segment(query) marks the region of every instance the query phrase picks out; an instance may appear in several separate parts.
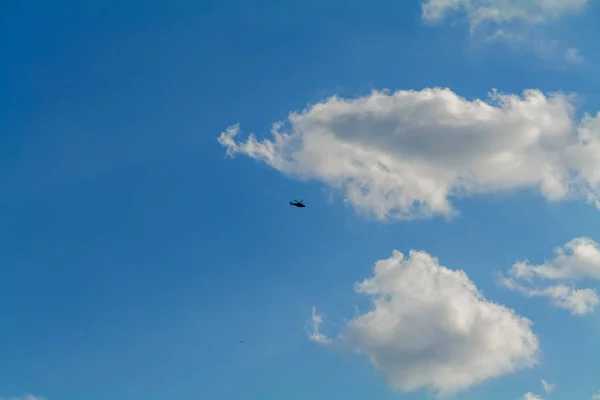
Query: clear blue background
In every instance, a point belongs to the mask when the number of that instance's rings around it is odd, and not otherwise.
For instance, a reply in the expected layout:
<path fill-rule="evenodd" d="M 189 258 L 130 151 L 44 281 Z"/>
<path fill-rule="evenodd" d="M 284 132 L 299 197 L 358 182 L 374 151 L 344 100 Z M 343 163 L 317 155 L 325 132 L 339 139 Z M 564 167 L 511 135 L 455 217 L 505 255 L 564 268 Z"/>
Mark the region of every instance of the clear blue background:
<path fill-rule="evenodd" d="M 228 160 L 215 138 L 233 122 L 264 137 L 272 123 L 329 95 L 357 96 L 375 89 L 417 89 L 443 85 L 468 98 L 483 97 L 493 88 L 518 93 L 527 88 L 574 91 L 584 95 L 581 111 L 600 110 L 600 43 L 599 6 L 591 4 L 585 16 L 570 17 L 553 26 L 552 34 L 580 47 L 587 61 L 582 67 L 564 68 L 504 45 L 479 46 L 467 37 L 466 26 L 423 27 L 418 1 L 331 1 L 205 2 L 130 1 L 3 2 L 0 8 L 0 183 L 0 397 L 34 393 L 50 400 L 255 399 L 421 399 L 424 394 L 394 395 L 365 359 L 331 352 L 307 340 L 303 329 L 314 304 L 327 315 L 325 332 L 334 335 L 363 300 L 353 293 L 353 282 L 369 276 L 375 260 L 390 257 L 392 250 L 423 249 L 440 258 L 442 265 L 464 269 L 489 299 L 509 305 L 533 320 L 543 348 L 543 364 L 535 369 L 489 381 L 456 398 L 501 400 L 514 399 L 528 391 L 541 392 L 540 378 L 558 384 L 554 399 L 589 398 L 598 387 L 599 317 L 573 318 L 566 311 L 553 309 L 543 299 L 525 300 L 495 286 L 492 273 L 526 257 L 537 263 L 552 255 L 552 248 L 580 235 L 600 240 L 600 213 L 585 204 L 548 204 L 533 194 L 464 200 L 457 204 L 463 215 L 450 223 L 440 220 L 383 224 L 363 220 L 315 182 L 294 182 L 249 159 Z M 302 198 L 310 207 L 293 210 L 287 201 Z"/>

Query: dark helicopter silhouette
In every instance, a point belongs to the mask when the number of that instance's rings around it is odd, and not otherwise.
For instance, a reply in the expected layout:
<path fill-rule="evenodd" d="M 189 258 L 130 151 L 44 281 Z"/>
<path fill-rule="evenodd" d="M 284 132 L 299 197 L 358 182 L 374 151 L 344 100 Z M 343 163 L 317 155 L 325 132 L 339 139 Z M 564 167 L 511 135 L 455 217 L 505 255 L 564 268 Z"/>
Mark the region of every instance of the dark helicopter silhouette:
<path fill-rule="evenodd" d="M 290 202 L 290 205 L 301 208 L 303 208 L 307 206 L 303 204 L 303 200 L 302 199 L 299 203 L 297 200 L 294 200 L 294 202 Z"/>

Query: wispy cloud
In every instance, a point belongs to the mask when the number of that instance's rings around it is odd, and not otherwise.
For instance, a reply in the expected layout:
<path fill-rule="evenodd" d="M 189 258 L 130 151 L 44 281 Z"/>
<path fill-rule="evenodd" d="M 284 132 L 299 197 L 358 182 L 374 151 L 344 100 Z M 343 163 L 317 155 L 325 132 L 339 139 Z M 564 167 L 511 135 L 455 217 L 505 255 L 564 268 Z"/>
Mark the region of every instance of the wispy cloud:
<path fill-rule="evenodd" d="M 559 1 L 531 0 L 510 1 L 500 0 L 425 0 L 422 4 L 422 18 L 426 21 L 439 21 L 451 15 L 461 14 L 465 16 L 473 29 L 485 24 L 502 25 L 517 22 L 532 24 L 537 24 L 557 19 L 565 15 L 583 10 L 589 0 L 563 0 Z"/>
<path fill-rule="evenodd" d="M 565 50 L 565 57 L 567 61 L 573 64 L 580 64 L 584 62 L 584 59 L 579 49 L 574 47 L 571 47 Z"/>
<path fill-rule="evenodd" d="M 563 40 L 546 40 L 545 34 L 550 33 L 544 26 L 565 16 L 584 11 L 589 0 L 563 0 L 559 1 L 531 0 L 510 1 L 502 0 L 423 0 L 421 16 L 423 21 L 429 24 L 438 23 L 453 17 L 452 27 L 457 21 L 464 20 L 469 24 L 470 28 L 469 32 L 472 39 L 476 38 L 483 39 L 483 43 L 502 41 L 513 44 L 518 43 L 517 49 L 523 50 L 534 54 L 544 60 L 557 64 L 579 65 L 585 61 L 579 49 L 565 44 Z M 534 32 L 545 32 L 544 38 L 540 39 Z"/>
<path fill-rule="evenodd" d="M 309 339 L 316 342 L 324 344 L 329 343 L 330 339 L 322 333 L 320 331 L 320 326 L 323 322 L 323 316 L 318 314 L 317 315 L 316 307 L 312 307 L 312 311 L 311 326 L 312 330 L 309 334 Z"/>
<path fill-rule="evenodd" d="M 542 387 L 543 385 L 544 391 L 548 394 L 549 394 L 553 392 L 556 386 L 555 384 L 551 384 L 546 381 L 547 380 L 542 379 L 541 381 Z"/>

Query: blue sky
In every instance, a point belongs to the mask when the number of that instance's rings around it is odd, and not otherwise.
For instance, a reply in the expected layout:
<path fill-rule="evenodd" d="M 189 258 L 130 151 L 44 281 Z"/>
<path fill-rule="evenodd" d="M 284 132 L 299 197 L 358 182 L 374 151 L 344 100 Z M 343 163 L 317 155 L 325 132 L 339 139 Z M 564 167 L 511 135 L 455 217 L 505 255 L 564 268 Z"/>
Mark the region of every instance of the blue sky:
<path fill-rule="evenodd" d="M 7 2 L 0 13 L 0 42 L 4 55 L 0 68 L 1 269 L 0 396 L 8 399 L 87 400 L 183 399 L 419 399 L 446 390 L 456 399 L 518 399 L 530 392 L 546 399 L 589 399 L 599 390 L 600 322 L 593 299 L 600 278 L 599 213 L 594 206 L 599 190 L 600 125 L 594 117 L 600 108 L 599 3 L 573 0 L 563 9 L 548 9 L 535 0 L 511 7 L 500 1 L 463 0 L 463 8 L 449 9 L 445 0 L 429 0 L 441 18 L 424 20 L 420 0 L 402 2 L 139 2 Z M 320 330 L 329 343 L 311 342 L 311 308 L 324 315 Z M 271 124 L 286 120 L 290 112 L 301 113 L 281 128 L 291 144 L 272 142 Z M 405 254 L 405 262 L 390 262 L 393 277 L 374 270 L 375 262 L 392 258 L 393 249 Z M 486 300 L 467 292 L 457 270 L 463 270 Z M 355 283 L 371 279 L 372 297 L 356 291 Z M 238 122 L 241 132 L 218 142 L 219 135 Z M 486 9 L 502 17 L 471 25 Z M 287 201 L 303 198 L 309 207 L 292 209 Z M 250 132 L 256 132 L 256 147 L 245 145 Z M 551 393 L 545 393 L 541 380 L 557 385 Z M 487 97 L 493 88 L 501 92 L 500 102 Z M 561 259 L 554 249 L 572 243 Z M 520 97 L 525 89 L 537 90 L 529 97 Z M 553 96 L 558 90 L 578 97 Z M 491 106 L 470 103 L 479 97 Z M 416 286 L 431 297 L 409 291 Z M 465 352 L 451 352 L 447 343 Z M 422 206 L 416 218 L 414 204 Z"/>

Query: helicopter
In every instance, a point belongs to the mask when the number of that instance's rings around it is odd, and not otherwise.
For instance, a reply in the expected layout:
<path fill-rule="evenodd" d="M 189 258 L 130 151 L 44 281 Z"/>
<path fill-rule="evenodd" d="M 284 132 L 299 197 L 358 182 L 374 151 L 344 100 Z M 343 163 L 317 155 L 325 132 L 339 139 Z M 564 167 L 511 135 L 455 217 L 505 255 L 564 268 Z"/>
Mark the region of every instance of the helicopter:
<path fill-rule="evenodd" d="M 290 205 L 301 208 L 307 207 L 305 206 L 307 205 L 303 204 L 303 200 L 300 200 L 299 202 L 296 200 L 293 201 L 295 202 L 290 202 Z"/>

